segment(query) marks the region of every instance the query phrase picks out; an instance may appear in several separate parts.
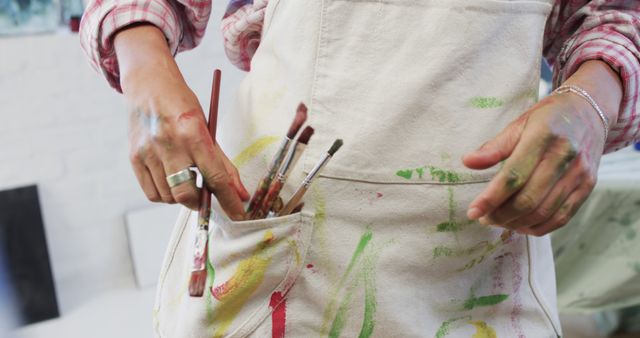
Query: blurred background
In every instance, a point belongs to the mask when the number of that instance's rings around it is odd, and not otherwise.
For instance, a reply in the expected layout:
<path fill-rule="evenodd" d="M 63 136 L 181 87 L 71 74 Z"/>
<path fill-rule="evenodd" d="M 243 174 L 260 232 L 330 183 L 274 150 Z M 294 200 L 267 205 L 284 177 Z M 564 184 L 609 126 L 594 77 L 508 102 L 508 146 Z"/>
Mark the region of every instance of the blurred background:
<path fill-rule="evenodd" d="M 178 207 L 150 204 L 139 188 L 128 161 L 125 101 L 89 65 L 80 48 L 77 30 L 84 6 L 81 0 L 0 0 L 0 337 L 133 337 L 140 338 L 153 337 L 152 310 L 156 279 Z M 640 337 L 640 151 L 630 148 L 604 157 L 596 190 L 571 223 L 553 235 L 558 284 L 558 304 L 561 311 L 565 338 Z M 221 68 L 223 73 L 219 137 L 223 147 L 233 154 L 233 144 L 224 144 L 234 117 L 225 114 L 243 74 L 230 64 L 223 52 L 219 21 L 224 11 L 225 1 L 215 1 L 211 24 L 202 46 L 177 57 L 187 81 L 203 103 L 208 102 L 212 69 Z M 548 94 L 550 73 L 544 64 L 540 95 Z"/>

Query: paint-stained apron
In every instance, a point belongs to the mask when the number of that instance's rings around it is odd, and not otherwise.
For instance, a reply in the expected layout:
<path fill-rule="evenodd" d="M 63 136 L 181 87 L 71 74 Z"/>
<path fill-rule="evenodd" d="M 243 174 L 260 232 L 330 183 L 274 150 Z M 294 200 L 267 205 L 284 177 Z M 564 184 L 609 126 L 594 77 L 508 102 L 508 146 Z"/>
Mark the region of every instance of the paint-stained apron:
<path fill-rule="evenodd" d="M 229 142 L 241 146 L 234 159 L 249 190 L 254 190 L 301 100 L 310 106 L 309 123 L 317 131 L 284 191 L 285 201 L 334 138 L 343 138 L 345 143 L 307 194 L 302 213 L 258 221 L 230 222 L 215 204 L 210 237 L 207 287 L 203 298 L 190 298 L 187 291 L 197 214 L 185 210 L 178 219 L 161 272 L 155 309 L 156 333 L 161 337 L 506 337 L 556 338 L 560 333 L 555 301 L 554 270 L 548 237 L 534 238 L 468 221 L 465 216 L 469 202 L 483 190 L 498 168 L 475 172 L 462 166 L 461 157 L 491 138 L 536 101 L 543 28 L 552 0 L 270 0 L 266 10 L 262 41 L 240 90 L 232 113 L 241 123 L 230 132 L 222 131 Z"/>

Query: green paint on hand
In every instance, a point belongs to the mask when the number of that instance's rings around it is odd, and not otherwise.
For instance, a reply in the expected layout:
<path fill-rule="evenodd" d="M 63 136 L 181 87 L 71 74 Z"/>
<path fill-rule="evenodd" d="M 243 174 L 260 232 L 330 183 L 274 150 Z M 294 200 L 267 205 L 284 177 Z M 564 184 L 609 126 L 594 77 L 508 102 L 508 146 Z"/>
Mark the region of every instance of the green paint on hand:
<path fill-rule="evenodd" d="M 460 174 L 453 171 L 439 168 L 432 166 L 428 167 L 432 179 L 439 181 L 439 182 L 456 183 L 461 181 Z"/>
<path fill-rule="evenodd" d="M 514 190 L 518 189 L 524 185 L 524 179 L 522 175 L 517 170 L 512 168 L 509 171 L 506 184 L 507 186 L 510 190 Z"/>
<path fill-rule="evenodd" d="M 499 99 L 495 97 L 474 97 L 469 100 L 470 105 L 476 108 L 487 109 L 500 107 L 504 105 L 504 101 Z"/>
<path fill-rule="evenodd" d="M 463 308 L 466 310 L 471 310 L 477 307 L 493 306 L 500 303 L 504 301 L 509 297 L 505 294 L 497 294 L 495 295 L 484 296 L 478 297 L 473 297 L 473 296 L 466 300 L 464 302 Z"/>
<path fill-rule="evenodd" d="M 412 178 L 413 170 L 409 169 L 405 170 L 398 170 L 396 173 L 396 175 L 404 178 L 408 180 L 409 180 Z"/>

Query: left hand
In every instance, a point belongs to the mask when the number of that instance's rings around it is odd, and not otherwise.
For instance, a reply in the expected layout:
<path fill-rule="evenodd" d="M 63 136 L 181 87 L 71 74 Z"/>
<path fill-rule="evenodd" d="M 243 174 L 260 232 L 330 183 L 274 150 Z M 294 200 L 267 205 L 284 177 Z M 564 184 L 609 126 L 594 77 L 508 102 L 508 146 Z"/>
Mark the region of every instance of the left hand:
<path fill-rule="evenodd" d="M 471 219 L 479 219 L 480 223 L 497 225 L 525 234 L 542 236 L 563 226 L 570 220 L 590 194 L 596 183 L 597 171 L 604 146 L 604 128 L 599 116 L 587 101 L 573 93 L 553 94 L 539 102 L 511 123 L 494 138 L 475 151 L 464 156 L 463 163 L 471 169 L 486 169 L 505 160 L 502 167 L 483 192 L 470 204 L 467 216 Z M 612 104 L 605 104 L 603 109 L 609 108 Z M 613 124 L 616 118 L 610 118 Z"/>
<path fill-rule="evenodd" d="M 470 213 L 476 208 L 482 211 L 481 223 L 498 225 L 526 234 L 543 235 L 566 224 L 591 192 L 595 184 L 597 167 L 602 153 L 604 131 L 596 113 L 583 106 L 580 97 L 567 93 L 548 97 L 537 104 L 509 125 L 495 138 L 486 143 L 478 150 L 465 156 L 462 162 L 468 167 L 474 169 L 483 169 L 491 167 L 506 158 L 504 165 L 487 187 L 470 205 Z"/>

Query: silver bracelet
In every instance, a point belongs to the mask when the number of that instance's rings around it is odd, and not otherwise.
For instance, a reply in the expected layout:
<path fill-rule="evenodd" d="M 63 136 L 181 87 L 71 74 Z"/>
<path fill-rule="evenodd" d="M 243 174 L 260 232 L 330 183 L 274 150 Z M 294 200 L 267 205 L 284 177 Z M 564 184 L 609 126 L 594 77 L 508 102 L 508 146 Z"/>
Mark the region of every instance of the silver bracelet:
<path fill-rule="evenodd" d="M 578 95 L 585 99 L 596 111 L 600 118 L 604 127 L 604 139 L 606 143 L 608 137 L 610 122 L 609 124 L 609 120 L 595 100 L 583 89 L 574 85 L 563 85 L 554 90 L 553 94 L 560 94 L 570 92 Z"/>

